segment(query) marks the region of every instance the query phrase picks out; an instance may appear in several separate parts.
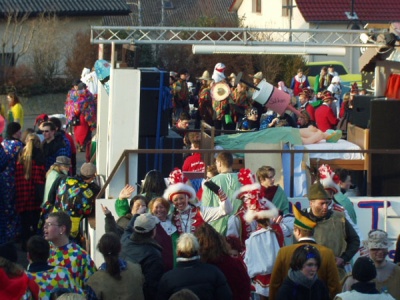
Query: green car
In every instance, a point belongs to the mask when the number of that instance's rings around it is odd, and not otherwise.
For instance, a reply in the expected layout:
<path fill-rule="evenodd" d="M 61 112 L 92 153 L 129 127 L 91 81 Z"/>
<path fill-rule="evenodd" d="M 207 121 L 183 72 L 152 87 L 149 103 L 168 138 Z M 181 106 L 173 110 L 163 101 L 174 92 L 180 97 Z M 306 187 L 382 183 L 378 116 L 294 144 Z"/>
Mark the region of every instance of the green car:
<path fill-rule="evenodd" d="M 325 61 L 321 62 L 310 62 L 305 65 L 307 69 L 305 73 L 307 74 L 308 78 L 311 88 L 315 87 L 314 86 L 316 76 L 320 73 L 322 67 L 328 67 L 332 65 L 334 69 L 339 75 L 341 80 L 342 90 L 342 95 L 347 92 L 349 92 L 353 83 L 357 82 L 358 87 L 361 88 L 362 86 L 362 78 L 361 74 L 350 74 L 347 69 L 345 65 L 341 62 L 337 61 Z"/>

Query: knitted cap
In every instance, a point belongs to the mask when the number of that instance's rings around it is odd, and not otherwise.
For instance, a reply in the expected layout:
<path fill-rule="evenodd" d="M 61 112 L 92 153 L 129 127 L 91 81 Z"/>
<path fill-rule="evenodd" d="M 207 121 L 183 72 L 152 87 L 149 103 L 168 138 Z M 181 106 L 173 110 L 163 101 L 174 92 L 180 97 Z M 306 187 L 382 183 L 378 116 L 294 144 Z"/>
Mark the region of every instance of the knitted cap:
<path fill-rule="evenodd" d="M 376 268 L 373 261 L 368 257 L 359 257 L 356 261 L 353 267 L 352 274 L 353 278 L 361 282 L 368 282 L 376 278 L 377 272 L 376 273 Z"/>
<path fill-rule="evenodd" d="M 10 138 L 16 133 L 20 130 L 21 130 L 21 125 L 19 123 L 15 122 L 12 122 L 8 124 L 6 130 L 6 137 Z"/>

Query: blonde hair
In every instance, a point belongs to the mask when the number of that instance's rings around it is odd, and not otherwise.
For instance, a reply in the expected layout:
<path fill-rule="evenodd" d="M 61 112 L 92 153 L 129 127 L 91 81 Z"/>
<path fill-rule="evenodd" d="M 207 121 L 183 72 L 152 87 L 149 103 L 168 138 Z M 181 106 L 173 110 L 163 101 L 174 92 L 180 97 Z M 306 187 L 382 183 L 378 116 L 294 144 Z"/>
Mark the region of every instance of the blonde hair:
<path fill-rule="evenodd" d="M 53 164 L 49 169 L 46 174 L 46 178 L 47 178 L 49 174 L 50 174 L 52 170 L 54 170 L 58 173 L 61 173 L 61 165 L 57 164 Z"/>
<path fill-rule="evenodd" d="M 18 161 L 20 164 L 23 164 L 24 172 L 24 176 L 27 181 L 31 178 L 32 168 L 32 157 L 34 149 L 34 148 L 41 149 L 41 145 L 39 137 L 34 133 L 31 133 L 27 135 L 26 140 L 26 145 L 21 152 L 19 156 Z"/>

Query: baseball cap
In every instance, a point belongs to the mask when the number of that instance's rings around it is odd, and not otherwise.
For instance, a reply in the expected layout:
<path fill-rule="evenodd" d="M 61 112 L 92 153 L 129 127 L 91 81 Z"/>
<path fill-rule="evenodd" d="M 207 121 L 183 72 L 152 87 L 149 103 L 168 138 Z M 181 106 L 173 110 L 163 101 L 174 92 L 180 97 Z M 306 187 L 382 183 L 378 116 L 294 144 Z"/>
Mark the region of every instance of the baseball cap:
<path fill-rule="evenodd" d="M 145 213 L 140 215 L 136 218 L 136 219 L 134 223 L 134 228 L 135 232 L 140 233 L 145 233 L 149 232 L 154 229 L 157 224 L 159 223 L 159 219 L 151 214 L 149 213 Z"/>

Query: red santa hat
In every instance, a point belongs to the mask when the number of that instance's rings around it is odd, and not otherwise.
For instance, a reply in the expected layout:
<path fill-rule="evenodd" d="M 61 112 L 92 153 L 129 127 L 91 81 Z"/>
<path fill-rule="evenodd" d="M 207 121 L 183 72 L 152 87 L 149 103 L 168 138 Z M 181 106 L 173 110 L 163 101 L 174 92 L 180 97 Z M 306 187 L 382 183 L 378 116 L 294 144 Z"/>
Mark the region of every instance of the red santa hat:
<path fill-rule="evenodd" d="M 335 174 L 335 173 L 328 164 L 323 164 L 318 168 L 319 174 L 320 182 L 323 186 L 325 190 L 329 190 L 333 192 L 335 194 L 339 192 L 340 190 L 339 182 L 340 180 L 339 176 Z"/>
<path fill-rule="evenodd" d="M 238 176 L 239 182 L 243 185 L 240 189 L 233 194 L 233 199 L 241 199 L 246 210 L 244 217 L 245 221 L 249 223 L 257 219 L 274 218 L 278 216 L 279 212 L 273 203 L 266 199 L 261 197 L 261 188 L 260 184 L 255 181 L 255 177 L 249 169 L 240 169 Z"/>
<path fill-rule="evenodd" d="M 187 181 L 182 172 L 179 168 L 175 168 L 170 174 L 169 176 L 169 180 L 170 184 L 164 192 L 163 197 L 164 198 L 170 201 L 172 201 L 172 197 L 177 194 L 184 194 L 188 196 L 189 198 L 189 202 L 194 202 L 195 200 L 196 193 L 194 189 L 190 186 L 184 183 L 184 181 Z"/>

